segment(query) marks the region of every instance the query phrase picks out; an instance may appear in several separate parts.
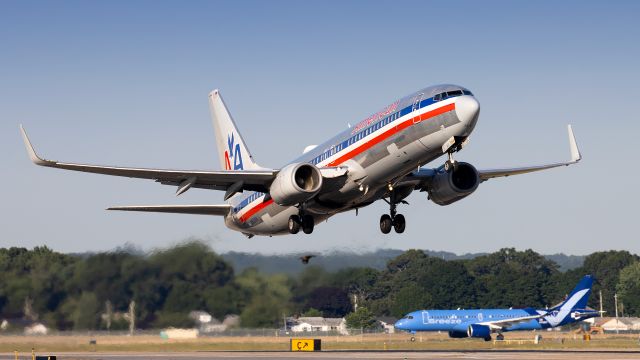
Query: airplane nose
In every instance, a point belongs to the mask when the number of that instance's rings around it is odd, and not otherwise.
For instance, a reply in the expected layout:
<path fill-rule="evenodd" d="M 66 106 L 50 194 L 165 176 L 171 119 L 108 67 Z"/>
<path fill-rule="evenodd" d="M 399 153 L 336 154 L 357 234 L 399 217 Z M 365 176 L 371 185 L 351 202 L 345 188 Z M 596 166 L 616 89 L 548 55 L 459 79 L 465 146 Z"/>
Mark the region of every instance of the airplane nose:
<path fill-rule="evenodd" d="M 458 118 L 461 122 L 465 123 L 469 129 L 473 129 L 477 121 L 480 109 L 480 105 L 478 101 L 472 96 L 461 96 L 456 100 L 455 107 L 456 114 Z"/>
<path fill-rule="evenodd" d="M 404 321 L 402 320 L 398 320 L 394 325 L 395 328 L 400 330 L 404 330 Z"/>

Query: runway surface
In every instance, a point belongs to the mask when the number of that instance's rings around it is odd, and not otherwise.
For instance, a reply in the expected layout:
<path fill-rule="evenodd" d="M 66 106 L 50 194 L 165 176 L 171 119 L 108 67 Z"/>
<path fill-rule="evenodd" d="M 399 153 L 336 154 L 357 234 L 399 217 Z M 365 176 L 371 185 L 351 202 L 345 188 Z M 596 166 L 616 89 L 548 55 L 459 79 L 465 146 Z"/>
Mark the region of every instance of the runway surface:
<path fill-rule="evenodd" d="M 606 351 L 520 351 L 490 350 L 488 351 L 464 351 L 458 352 L 446 351 L 332 351 L 309 353 L 275 352 L 193 352 L 171 353 L 164 352 L 152 353 L 57 353 L 58 359 L 69 360 L 120 360 L 124 359 L 145 360 L 159 359 L 166 360 L 172 359 L 181 360 L 226 359 L 240 360 L 277 358 L 294 359 L 306 359 L 310 358 L 331 360 L 348 359 L 472 359 L 487 359 L 504 360 L 508 359 L 537 360 L 582 359 L 604 359 L 613 360 L 640 359 L 640 351 L 622 351 L 618 352 Z M 1 354 L 0 359 L 14 359 L 13 354 Z"/>

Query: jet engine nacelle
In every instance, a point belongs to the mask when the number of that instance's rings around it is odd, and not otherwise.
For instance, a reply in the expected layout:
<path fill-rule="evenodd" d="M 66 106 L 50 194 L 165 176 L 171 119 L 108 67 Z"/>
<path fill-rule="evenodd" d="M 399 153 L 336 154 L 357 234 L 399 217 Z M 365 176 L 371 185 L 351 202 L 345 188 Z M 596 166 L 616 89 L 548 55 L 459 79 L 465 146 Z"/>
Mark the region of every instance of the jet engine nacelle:
<path fill-rule="evenodd" d="M 311 198 L 317 194 L 321 188 L 322 184 L 322 176 L 318 168 L 312 164 L 304 163 L 296 163 L 285 166 L 278 174 L 271 185 L 269 194 L 276 204 L 284 206 L 290 206 L 298 204 Z"/>
<path fill-rule="evenodd" d="M 448 333 L 450 338 L 464 338 L 468 337 L 468 336 L 467 332 L 461 331 L 449 331 Z"/>
<path fill-rule="evenodd" d="M 468 328 L 467 333 L 468 337 L 480 338 L 487 339 L 491 337 L 491 331 L 489 327 L 484 325 L 471 324 Z"/>
<path fill-rule="evenodd" d="M 428 188 L 429 198 L 435 203 L 439 205 L 448 205 L 456 201 L 460 200 L 474 192 L 478 187 L 480 180 L 477 170 L 471 164 L 463 162 L 459 162 L 454 170 L 450 172 L 441 171 L 436 174 Z"/>

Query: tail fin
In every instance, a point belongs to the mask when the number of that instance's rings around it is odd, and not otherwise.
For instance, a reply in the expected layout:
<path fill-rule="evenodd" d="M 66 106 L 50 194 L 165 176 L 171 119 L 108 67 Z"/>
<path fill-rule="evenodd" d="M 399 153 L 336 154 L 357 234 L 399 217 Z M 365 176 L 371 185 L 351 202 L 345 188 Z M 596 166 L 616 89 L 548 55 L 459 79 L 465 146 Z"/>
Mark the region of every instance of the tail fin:
<path fill-rule="evenodd" d="M 263 169 L 254 160 L 243 139 L 220 94 L 219 90 L 215 89 L 209 95 L 209 102 L 211 114 L 215 132 L 219 160 L 223 169 L 228 170 L 252 170 Z"/>
<path fill-rule="evenodd" d="M 551 326 L 556 326 L 565 324 L 569 322 L 580 320 L 579 314 L 574 317 L 571 314 L 577 314 L 576 310 L 584 310 L 587 306 L 588 299 L 591 293 L 591 289 L 593 282 L 593 277 L 590 275 L 585 275 L 564 302 L 549 310 L 548 314 L 545 318 Z"/>
<path fill-rule="evenodd" d="M 593 282 L 593 275 L 585 275 L 573 290 L 566 300 L 561 304 L 559 306 L 560 309 L 585 309 L 587 305 L 588 300 L 591 293 L 591 289 Z"/>

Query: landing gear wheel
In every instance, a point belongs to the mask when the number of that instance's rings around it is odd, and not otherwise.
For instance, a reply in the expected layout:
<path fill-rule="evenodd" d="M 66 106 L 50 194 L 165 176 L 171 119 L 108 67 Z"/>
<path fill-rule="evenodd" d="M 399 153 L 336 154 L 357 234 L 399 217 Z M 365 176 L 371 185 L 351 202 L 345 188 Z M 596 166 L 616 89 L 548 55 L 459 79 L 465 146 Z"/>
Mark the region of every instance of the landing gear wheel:
<path fill-rule="evenodd" d="M 314 228 L 314 220 L 312 216 L 310 215 L 306 215 L 302 216 L 302 229 L 305 234 L 310 234 L 313 232 Z"/>
<path fill-rule="evenodd" d="M 386 214 L 385 214 L 381 216 L 380 221 L 380 229 L 383 234 L 387 234 L 390 233 L 391 229 L 393 226 L 393 222 L 390 215 Z"/>
<path fill-rule="evenodd" d="M 297 215 L 291 215 L 288 221 L 288 229 L 291 234 L 296 234 L 299 232 L 301 225 L 300 217 Z"/>
<path fill-rule="evenodd" d="M 505 340 L 504 339 L 504 335 L 503 334 L 499 334 L 496 336 L 496 340 L 501 341 Z"/>
<path fill-rule="evenodd" d="M 411 342 L 415 342 L 416 340 L 416 338 L 412 336 L 410 339 Z"/>
<path fill-rule="evenodd" d="M 488 336 L 484 338 L 484 341 L 491 341 L 492 340 L 491 336 Z"/>
<path fill-rule="evenodd" d="M 405 217 L 401 214 L 397 214 L 393 220 L 393 226 L 396 233 L 403 233 L 405 230 L 406 226 L 406 222 Z"/>

